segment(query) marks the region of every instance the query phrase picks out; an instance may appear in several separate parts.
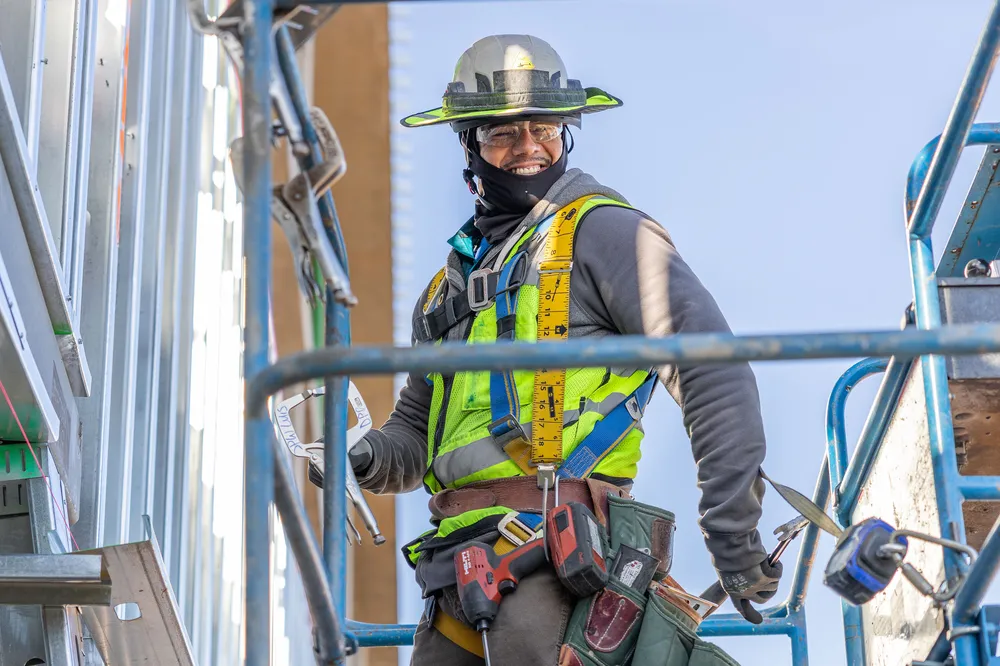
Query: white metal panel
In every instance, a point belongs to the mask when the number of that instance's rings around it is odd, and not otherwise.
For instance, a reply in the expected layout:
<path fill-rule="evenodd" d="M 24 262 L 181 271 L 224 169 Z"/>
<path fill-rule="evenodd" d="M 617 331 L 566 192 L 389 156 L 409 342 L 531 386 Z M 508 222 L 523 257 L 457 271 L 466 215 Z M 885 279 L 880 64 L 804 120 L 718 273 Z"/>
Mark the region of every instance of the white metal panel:
<path fill-rule="evenodd" d="M 68 295 L 75 319 L 78 313 L 72 297 L 71 272 L 71 259 L 73 252 L 74 226 L 77 222 L 75 175 L 79 169 L 79 113 L 83 63 L 88 27 L 88 0 L 48 0 L 45 21 L 44 76 L 41 82 L 40 126 L 37 156 L 37 182 L 46 209 L 54 243 L 59 249 L 63 283 L 68 289 Z"/>
<path fill-rule="evenodd" d="M 148 155 L 146 149 L 149 112 L 150 68 L 154 35 L 152 29 L 153 11 L 148 3 L 136 3 L 132 7 L 129 25 L 128 97 L 126 106 L 124 146 L 125 150 L 118 232 L 118 261 L 111 402 L 114 406 L 109 415 L 108 477 L 122 480 L 107 487 L 108 499 L 105 533 L 113 544 L 140 539 L 143 531 L 141 517 L 145 511 L 144 497 L 132 497 L 134 464 L 137 460 L 140 473 L 145 470 L 144 452 L 134 447 L 135 404 L 139 315 L 142 306 L 140 285 L 143 257 L 142 249 L 146 225 L 146 182 Z"/>
<path fill-rule="evenodd" d="M 2 58 L 0 58 L 0 154 L 18 212 L 30 254 L 42 291 L 42 298 L 51 321 L 51 328 L 60 338 L 60 351 L 75 395 L 85 396 L 89 393 L 90 373 L 80 340 L 74 332 L 72 319 L 63 286 L 59 256 L 51 234 L 48 220 L 32 169 L 28 147 L 17 116 L 14 101 L 14 94 L 5 75 Z"/>
<path fill-rule="evenodd" d="M 12 93 L 29 158 L 26 163 L 30 173 L 35 174 L 35 160 L 38 137 L 38 124 L 43 58 L 46 0 L 0 0 L 0 46 L 3 52 Z"/>
<path fill-rule="evenodd" d="M 939 517 L 930 458 L 929 434 L 921 363 L 914 364 L 900 398 L 899 404 L 884 437 L 884 441 L 853 513 L 853 521 L 858 522 L 872 516 L 879 517 L 897 527 L 940 536 Z M 867 661 L 872 666 L 895 666 L 925 657 L 943 627 L 943 614 L 934 610 L 931 600 L 923 596 L 902 576 L 896 576 L 887 589 L 862 608 L 863 620 L 862 625 Z M 944 579 L 942 548 L 921 541 L 912 541 L 906 559 L 936 585 Z"/>
<path fill-rule="evenodd" d="M 107 485 L 107 450 L 110 433 L 111 391 L 112 383 L 110 379 L 114 346 L 114 332 L 118 255 L 118 208 L 122 166 L 121 143 L 125 137 L 122 125 L 126 68 L 125 57 L 129 23 L 128 5 L 114 0 L 98 0 L 93 17 L 96 32 L 93 42 L 93 76 L 87 87 L 92 90 L 93 99 L 89 149 L 89 178 L 86 194 L 86 206 L 91 216 L 86 231 L 82 279 L 81 332 L 87 346 L 93 372 L 92 395 L 79 403 L 82 422 L 83 463 L 82 508 L 80 522 L 74 525 L 74 531 L 82 548 L 103 545 L 106 508 L 104 490 Z M 124 15 L 109 12 L 110 5 L 124 5 Z"/>

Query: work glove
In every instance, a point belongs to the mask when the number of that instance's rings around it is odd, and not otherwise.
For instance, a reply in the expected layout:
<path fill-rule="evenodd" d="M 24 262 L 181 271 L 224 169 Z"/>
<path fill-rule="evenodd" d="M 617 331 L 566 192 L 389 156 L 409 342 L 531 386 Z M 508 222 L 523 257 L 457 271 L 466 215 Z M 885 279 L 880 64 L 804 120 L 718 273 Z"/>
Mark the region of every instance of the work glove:
<path fill-rule="evenodd" d="M 371 445 L 363 438 L 348 451 L 348 462 L 354 471 L 356 477 L 360 478 L 366 474 L 369 470 L 373 461 L 373 451 Z M 308 479 L 315 485 L 322 489 L 324 478 L 324 471 L 310 459 L 308 467 Z"/>
<path fill-rule="evenodd" d="M 763 620 L 762 616 L 750 603 L 762 604 L 773 598 L 777 591 L 778 585 L 782 572 L 782 565 L 780 561 L 775 562 L 773 566 L 765 559 L 757 565 L 748 569 L 738 572 L 719 572 L 720 582 L 724 590 L 729 596 L 735 608 L 745 619 L 754 624 L 760 624 Z"/>

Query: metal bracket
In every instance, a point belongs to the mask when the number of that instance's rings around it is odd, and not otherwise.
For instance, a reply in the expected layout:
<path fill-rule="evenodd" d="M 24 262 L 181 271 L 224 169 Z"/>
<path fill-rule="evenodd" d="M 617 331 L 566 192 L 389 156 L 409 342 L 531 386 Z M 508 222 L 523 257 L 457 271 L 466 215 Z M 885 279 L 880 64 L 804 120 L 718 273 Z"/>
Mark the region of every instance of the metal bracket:
<path fill-rule="evenodd" d="M 105 607 L 81 606 L 81 611 L 98 650 L 105 664 L 151 663 L 161 666 L 195 666 L 193 651 L 184 627 L 148 516 L 143 516 L 148 538 L 144 541 L 100 548 L 82 553 L 103 555 L 112 583 L 109 605 Z"/>
<path fill-rule="evenodd" d="M 112 594 L 112 581 L 100 555 L 75 554 L 67 555 L 0 555 L 0 605 L 12 604 L 23 605 L 110 605 Z"/>

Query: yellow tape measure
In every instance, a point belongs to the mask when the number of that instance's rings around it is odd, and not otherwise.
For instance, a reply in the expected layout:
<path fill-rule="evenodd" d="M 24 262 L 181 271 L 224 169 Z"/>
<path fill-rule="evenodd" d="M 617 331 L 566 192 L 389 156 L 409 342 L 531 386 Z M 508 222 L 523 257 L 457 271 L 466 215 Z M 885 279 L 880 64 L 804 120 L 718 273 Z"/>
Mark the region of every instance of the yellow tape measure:
<path fill-rule="evenodd" d="M 573 202 L 559 211 L 547 235 L 539 266 L 539 302 L 537 318 L 537 340 L 567 340 L 569 331 L 570 277 L 572 268 L 573 246 L 578 213 L 585 201 L 594 195 L 588 195 Z M 530 462 L 534 466 L 546 463 L 561 463 L 563 459 L 563 420 L 565 389 L 565 369 L 541 369 L 536 371 L 534 380 Z"/>

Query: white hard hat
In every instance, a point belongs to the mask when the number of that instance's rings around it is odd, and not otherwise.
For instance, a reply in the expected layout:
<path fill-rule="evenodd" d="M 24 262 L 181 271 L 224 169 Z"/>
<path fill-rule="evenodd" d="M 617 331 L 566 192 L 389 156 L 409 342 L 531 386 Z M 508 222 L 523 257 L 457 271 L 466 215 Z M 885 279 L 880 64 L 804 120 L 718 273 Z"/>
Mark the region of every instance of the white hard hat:
<path fill-rule="evenodd" d="M 528 35 L 493 35 L 479 40 L 463 53 L 456 66 L 452 81 L 448 85 L 440 107 L 405 117 L 400 123 L 407 127 L 418 127 L 448 123 L 457 131 L 500 118 L 512 118 L 532 116 L 555 116 L 578 126 L 581 114 L 601 111 L 622 106 L 622 101 L 597 88 L 583 88 L 580 82 L 567 76 L 565 65 L 556 51 L 545 40 Z"/>

